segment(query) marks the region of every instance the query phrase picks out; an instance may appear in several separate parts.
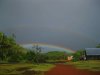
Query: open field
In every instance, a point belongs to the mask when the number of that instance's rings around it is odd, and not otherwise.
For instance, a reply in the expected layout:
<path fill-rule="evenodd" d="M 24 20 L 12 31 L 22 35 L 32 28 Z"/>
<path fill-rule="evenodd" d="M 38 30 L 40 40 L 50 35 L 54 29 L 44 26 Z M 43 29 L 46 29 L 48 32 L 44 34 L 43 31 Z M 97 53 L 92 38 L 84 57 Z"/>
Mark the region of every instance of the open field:
<path fill-rule="evenodd" d="M 82 61 L 72 62 L 68 62 L 68 64 L 74 65 L 76 68 L 81 69 L 87 69 L 93 71 L 100 71 L 100 60 L 91 60 L 87 61 Z"/>
<path fill-rule="evenodd" d="M 34 64 L 0 64 L 0 75 L 12 75 L 10 74 L 15 75 L 30 75 L 28 74 L 32 75 L 32 74 L 36 75 L 42 75 L 38 73 L 39 74 L 34 74 L 34 73 L 38 72 L 42 72 L 41 73 L 45 71 L 47 71 L 53 67 L 55 66 L 51 64 L 38 64 L 40 65 Z M 31 74 L 29 73 L 33 73 Z"/>

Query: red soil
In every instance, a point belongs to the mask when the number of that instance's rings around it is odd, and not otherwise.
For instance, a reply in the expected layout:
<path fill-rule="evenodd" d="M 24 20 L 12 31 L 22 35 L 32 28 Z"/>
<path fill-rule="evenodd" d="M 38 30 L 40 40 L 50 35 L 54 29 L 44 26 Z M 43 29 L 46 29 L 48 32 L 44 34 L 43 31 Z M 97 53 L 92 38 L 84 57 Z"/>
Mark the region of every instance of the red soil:
<path fill-rule="evenodd" d="M 96 72 L 85 70 L 80 69 L 82 70 L 79 69 L 76 69 L 74 66 L 61 64 L 57 64 L 56 67 L 52 68 L 51 70 L 44 73 L 44 75 L 100 75 L 100 72 Z"/>

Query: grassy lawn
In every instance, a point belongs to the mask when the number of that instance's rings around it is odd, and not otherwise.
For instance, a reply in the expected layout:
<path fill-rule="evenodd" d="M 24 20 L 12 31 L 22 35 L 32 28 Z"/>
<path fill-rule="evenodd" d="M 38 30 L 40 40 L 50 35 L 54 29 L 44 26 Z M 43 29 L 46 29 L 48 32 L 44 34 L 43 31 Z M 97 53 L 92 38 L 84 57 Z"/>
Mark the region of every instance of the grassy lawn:
<path fill-rule="evenodd" d="M 71 64 L 75 66 L 76 68 L 81 69 L 87 69 L 93 71 L 100 71 L 100 60 L 90 60 L 88 61 L 82 61 L 72 62 L 68 62 L 68 64 Z"/>
<path fill-rule="evenodd" d="M 42 71 L 40 72 L 46 71 L 54 67 L 54 65 L 50 64 L 38 64 L 40 65 L 34 64 L 0 64 L 0 75 L 9 75 L 13 74 L 14 75 L 22 75 L 23 72 L 31 70 L 29 71 L 33 72 L 31 71 L 37 71 L 35 72 Z M 35 73 L 35 75 L 36 75 L 36 74 Z M 38 75 L 39 75 L 39 74 L 38 73 Z"/>

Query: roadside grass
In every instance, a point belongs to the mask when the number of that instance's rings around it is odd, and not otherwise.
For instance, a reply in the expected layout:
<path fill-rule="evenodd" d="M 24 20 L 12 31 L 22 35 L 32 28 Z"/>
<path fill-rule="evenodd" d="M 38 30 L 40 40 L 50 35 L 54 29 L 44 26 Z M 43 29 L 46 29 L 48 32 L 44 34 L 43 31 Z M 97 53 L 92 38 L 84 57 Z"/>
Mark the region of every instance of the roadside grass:
<path fill-rule="evenodd" d="M 0 75 L 12 75 L 10 74 L 17 75 L 22 75 L 22 73 L 29 70 L 32 71 L 38 72 L 39 71 L 44 72 L 42 71 L 47 71 L 55 66 L 52 64 L 0 64 Z M 36 74 L 35 73 L 35 75 L 36 75 Z M 39 75 L 39 74 L 38 73 L 38 75 Z"/>
<path fill-rule="evenodd" d="M 35 64 L 34 67 L 31 68 L 35 71 L 47 71 L 54 67 L 56 65 L 50 64 L 37 64 L 39 65 Z"/>
<path fill-rule="evenodd" d="M 76 68 L 81 69 L 87 69 L 93 71 L 100 71 L 100 60 L 90 60 L 88 61 L 81 61 L 71 62 L 67 62 L 67 64 L 70 64 L 75 66 Z"/>
<path fill-rule="evenodd" d="M 67 61 L 65 60 L 48 60 L 45 62 L 52 63 L 65 63 Z"/>

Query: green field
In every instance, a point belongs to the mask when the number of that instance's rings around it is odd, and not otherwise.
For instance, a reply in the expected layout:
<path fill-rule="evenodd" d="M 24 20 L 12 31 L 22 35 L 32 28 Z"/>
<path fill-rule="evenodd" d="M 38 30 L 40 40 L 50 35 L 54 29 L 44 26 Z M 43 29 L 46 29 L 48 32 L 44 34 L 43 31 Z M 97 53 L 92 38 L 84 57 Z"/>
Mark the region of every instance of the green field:
<path fill-rule="evenodd" d="M 12 75 L 10 74 L 15 75 L 33 75 L 29 73 L 34 73 L 34 75 L 43 75 L 44 70 L 45 71 L 49 71 L 48 70 L 54 67 L 54 65 L 50 64 L 38 64 L 40 65 L 34 64 L 0 64 L 0 75 Z"/>
<path fill-rule="evenodd" d="M 100 71 L 100 60 L 91 60 L 87 61 L 82 61 L 72 62 L 68 62 L 68 64 L 74 65 L 76 68 L 81 69 L 87 69 L 93 71 Z"/>

